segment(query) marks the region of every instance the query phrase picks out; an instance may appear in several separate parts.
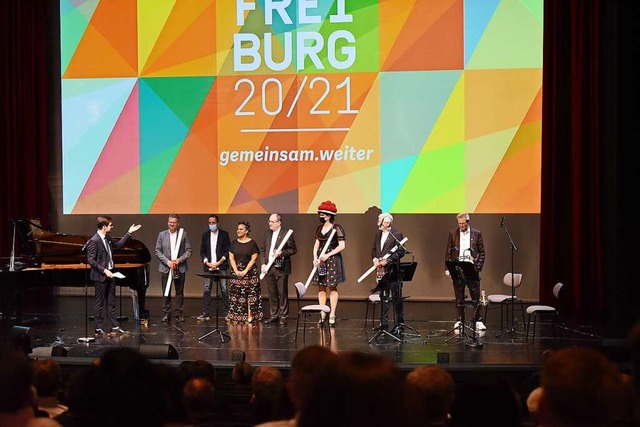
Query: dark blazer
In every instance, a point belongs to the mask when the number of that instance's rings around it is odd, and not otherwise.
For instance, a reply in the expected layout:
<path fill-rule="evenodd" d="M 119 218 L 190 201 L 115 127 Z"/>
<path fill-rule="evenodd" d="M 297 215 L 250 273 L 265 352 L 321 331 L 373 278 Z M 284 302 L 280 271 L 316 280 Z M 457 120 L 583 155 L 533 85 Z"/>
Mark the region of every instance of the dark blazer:
<path fill-rule="evenodd" d="M 292 269 L 291 266 L 291 261 L 290 257 L 297 253 L 297 249 L 293 233 L 292 233 L 282 249 L 283 257 L 283 265 L 279 270 L 284 274 L 291 274 Z M 260 248 L 260 254 L 261 260 L 264 265 L 267 265 L 269 261 L 269 253 L 273 231 L 269 229 L 264 233 L 263 243 Z M 275 248 L 278 248 L 286 234 L 288 230 L 285 230 L 281 227 L 278 233 L 276 240 Z"/>
<path fill-rule="evenodd" d="M 390 233 L 382 246 L 381 244 L 382 230 L 380 230 L 375 234 L 372 251 L 372 259 L 375 258 L 381 259 L 400 241 L 404 238 L 402 233 L 392 227 L 389 231 Z M 405 254 L 405 250 L 401 245 L 397 250 L 392 253 L 387 259 L 390 264 L 402 258 Z M 391 234 L 396 237 L 391 237 Z"/>
<path fill-rule="evenodd" d="M 223 257 L 226 259 L 221 263 L 219 267 L 220 270 L 227 270 L 229 266 L 228 261 L 230 244 L 231 244 L 228 232 L 218 228 L 218 236 L 216 246 L 216 259 L 219 260 Z M 200 250 L 200 255 L 201 263 L 206 257 L 210 263 L 212 259 L 210 237 L 211 230 L 207 230 L 202 235 Z M 203 265 L 204 271 L 208 271 L 208 267 L 204 264 Z"/>
<path fill-rule="evenodd" d="M 473 257 L 475 269 L 479 272 L 482 270 L 485 260 L 485 251 L 482 234 L 478 229 L 472 228 L 470 227 L 471 236 L 470 237 L 470 242 L 471 256 Z M 460 233 L 459 228 L 456 228 L 449 232 L 447 245 L 445 255 L 445 262 L 449 260 L 458 260 L 459 255 L 460 239 Z"/>
<path fill-rule="evenodd" d="M 166 263 L 170 261 L 171 253 L 171 248 L 170 233 L 168 229 L 159 232 L 155 248 L 155 252 L 156 256 L 159 260 L 159 271 L 162 273 L 169 273 L 169 268 Z M 187 259 L 192 255 L 192 249 L 186 231 L 183 231 L 182 238 L 178 250 L 178 261 L 179 259 L 178 270 L 182 273 L 186 273 L 188 269 Z"/>
<path fill-rule="evenodd" d="M 107 269 L 109 260 L 109 255 L 100 235 L 96 232 L 87 243 L 86 249 L 87 251 L 87 261 L 91 268 L 89 274 L 89 280 L 96 282 L 103 282 L 107 280 L 107 276 L 104 274 L 104 270 Z M 112 257 L 114 252 L 112 248 L 116 247 L 120 248 L 123 247 L 131 236 L 129 233 L 119 239 L 112 239 L 108 233 L 105 237 L 105 240 L 110 246 Z"/>

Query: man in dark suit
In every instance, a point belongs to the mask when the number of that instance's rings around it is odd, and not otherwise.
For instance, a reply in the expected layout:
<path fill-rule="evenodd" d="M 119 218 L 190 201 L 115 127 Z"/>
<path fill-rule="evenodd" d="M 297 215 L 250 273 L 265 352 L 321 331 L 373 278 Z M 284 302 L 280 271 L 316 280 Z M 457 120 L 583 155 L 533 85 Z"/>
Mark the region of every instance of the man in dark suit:
<path fill-rule="evenodd" d="M 226 277 L 228 269 L 228 255 L 230 244 L 229 233 L 219 228 L 219 217 L 215 214 L 211 214 L 208 219 L 208 230 L 203 233 L 200 248 L 200 256 L 202 260 L 205 273 L 215 273 Z M 204 282 L 203 301 L 203 308 L 202 313 L 197 319 L 201 321 L 210 320 L 210 309 L 211 291 L 215 281 L 211 278 L 205 278 Z M 226 316 L 229 306 L 227 283 L 227 279 L 223 277 L 218 279 L 220 295 L 223 305 L 222 317 Z"/>
<path fill-rule="evenodd" d="M 470 218 L 468 213 L 460 213 L 456 215 L 458 227 L 449 233 L 445 256 L 445 261 L 459 261 L 472 263 L 475 269 L 478 273 L 482 270 L 485 259 L 485 251 L 482 234 L 479 229 L 471 228 L 469 225 Z M 464 285 L 468 288 L 474 308 L 476 326 L 476 330 L 485 332 L 486 328 L 478 306 L 480 297 L 480 280 L 465 280 L 462 284 L 460 280 L 452 280 L 456 302 L 457 319 L 454 327 L 456 330 L 464 328 L 460 321 L 463 317 L 465 293 Z M 452 276 L 446 268 L 445 263 L 445 275 Z"/>
<path fill-rule="evenodd" d="M 176 310 L 176 319 L 180 322 L 186 321 L 183 315 L 184 297 L 184 287 L 188 268 L 187 259 L 192 255 L 192 249 L 186 231 L 179 227 L 179 216 L 176 214 L 170 214 L 168 218 L 168 229 L 159 232 L 155 248 L 155 252 L 156 256 L 159 260 L 159 270 L 161 274 L 161 281 L 163 289 L 163 314 L 162 323 L 170 322 L 171 316 L 172 301 L 171 294 L 171 285 L 175 286 Z"/>
<path fill-rule="evenodd" d="M 394 303 L 395 318 L 395 328 L 399 327 L 404 323 L 402 294 L 398 280 L 398 263 L 406 252 L 404 247 L 398 243 L 403 240 L 404 236 L 399 230 L 392 228 L 393 216 L 389 213 L 381 213 L 377 220 L 378 230 L 375 235 L 372 250 L 373 265 L 376 266 L 376 276 L 377 286 L 372 290 L 380 292 L 381 310 L 380 324 L 377 329 L 388 330 L 389 324 L 388 316 L 389 310 L 389 302 Z M 397 246 L 396 251 L 391 250 Z"/>
<path fill-rule="evenodd" d="M 269 230 L 266 231 L 264 237 L 260 250 L 262 265 L 263 282 L 266 284 L 270 310 L 270 316 L 266 323 L 275 323 L 279 321 L 282 325 L 286 324 L 289 314 L 288 287 L 288 278 L 291 273 L 291 261 L 290 257 L 296 254 L 297 250 L 293 234 L 291 233 L 284 244 L 280 250 L 280 248 L 287 233 L 281 228 L 281 215 L 274 213 L 269 216 Z M 267 265 L 272 260 L 272 264 L 268 270 Z"/>
<path fill-rule="evenodd" d="M 97 221 L 97 231 L 86 244 L 87 255 L 87 261 L 90 266 L 89 279 L 95 287 L 94 311 L 95 335 L 100 336 L 106 334 L 102 328 L 103 314 L 106 305 L 107 316 L 111 325 L 110 334 L 120 334 L 125 332 L 119 326 L 116 315 L 115 303 L 116 299 L 113 254 L 113 247 L 123 247 L 133 233 L 139 229 L 141 225 L 131 225 L 127 233 L 121 239 L 115 240 L 109 235 L 114 227 L 110 216 L 98 216 Z"/>

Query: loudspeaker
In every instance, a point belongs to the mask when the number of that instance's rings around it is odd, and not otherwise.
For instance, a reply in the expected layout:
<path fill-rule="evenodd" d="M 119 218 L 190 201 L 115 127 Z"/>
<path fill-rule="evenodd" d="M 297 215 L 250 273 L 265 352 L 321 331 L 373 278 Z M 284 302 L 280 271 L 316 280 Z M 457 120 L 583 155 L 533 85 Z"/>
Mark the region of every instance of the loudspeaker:
<path fill-rule="evenodd" d="M 39 347 L 33 348 L 31 355 L 37 357 L 67 357 L 68 351 L 64 346 L 55 345 L 57 346 L 45 347 Z"/>
<path fill-rule="evenodd" d="M 246 354 L 244 351 L 240 350 L 234 350 L 233 352 L 232 350 L 231 361 L 237 362 L 244 361 L 246 360 Z"/>
<path fill-rule="evenodd" d="M 173 345 L 169 344 L 141 344 L 139 349 L 139 353 L 148 358 L 153 359 L 169 359 L 176 360 L 180 358 L 176 349 Z"/>
<path fill-rule="evenodd" d="M 14 335 L 18 335 L 22 333 L 29 335 L 31 329 L 30 327 L 22 326 L 17 326 L 17 325 L 12 327 L 11 332 Z"/>
<path fill-rule="evenodd" d="M 32 347 L 31 328 L 22 326 L 14 326 L 11 328 L 10 339 L 10 345 L 15 349 L 22 351 L 27 355 L 32 352 Z"/>
<path fill-rule="evenodd" d="M 438 364 L 443 363 L 449 363 L 450 359 L 450 357 L 449 353 L 439 352 L 436 353 L 437 361 Z"/>

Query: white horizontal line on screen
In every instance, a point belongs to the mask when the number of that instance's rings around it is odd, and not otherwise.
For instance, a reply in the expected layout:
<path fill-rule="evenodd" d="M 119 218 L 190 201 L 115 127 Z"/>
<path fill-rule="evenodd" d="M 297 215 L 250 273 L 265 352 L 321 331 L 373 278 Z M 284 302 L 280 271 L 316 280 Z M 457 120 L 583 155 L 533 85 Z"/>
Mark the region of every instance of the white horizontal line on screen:
<path fill-rule="evenodd" d="M 350 128 L 269 128 L 265 129 L 241 129 L 241 133 L 269 133 L 298 132 L 346 132 L 350 130 Z"/>

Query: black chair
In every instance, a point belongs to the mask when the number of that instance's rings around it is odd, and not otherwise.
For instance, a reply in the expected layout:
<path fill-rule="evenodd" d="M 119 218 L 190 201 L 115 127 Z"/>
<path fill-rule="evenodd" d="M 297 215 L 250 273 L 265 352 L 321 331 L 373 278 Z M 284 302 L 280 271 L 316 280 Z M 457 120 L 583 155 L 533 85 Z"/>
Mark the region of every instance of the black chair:
<path fill-rule="evenodd" d="M 538 316 L 544 316 L 550 318 L 554 337 L 556 337 L 556 330 L 562 331 L 561 330 L 558 323 L 559 313 L 557 307 L 548 305 L 532 305 L 526 308 L 526 312 L 528 316 L 526 331 L 526 339 L 528 342 L 529 336 L 529 332 L 533 321 L 533 326 L 531 334 L 531 342 L 533 343 L 535 336 L 535 332 Z M 559 302 L 560 292 L 563 286 L 563 283 L 557 283 L 553 289 L 553 295 Z"/>
<path fill-rule="evenodd" d="M 300 299 L 306 294 L 306 286 L 301 282 L 296 282 L 295 287 L 297 292 L 299 312 L 297 317 L 295 339 L 297 342 L 299 328 L 302 322 L 303 334 L 303 343 L 306 339 L 306 333 L 307 325 L 312 324 L 314 325 L 319 324 L 322 345 L 324 345 L 324 339 L 325 333 L 328 328 L 328 320 L 331 309 L 328 305 L 314 304 L 307 305 L 300 307 Z M 320 318 L 320 322 L 316 321 L 318 315 Z M 331 335 L 329 332 L 329 341 L 331 340 Z"/>

